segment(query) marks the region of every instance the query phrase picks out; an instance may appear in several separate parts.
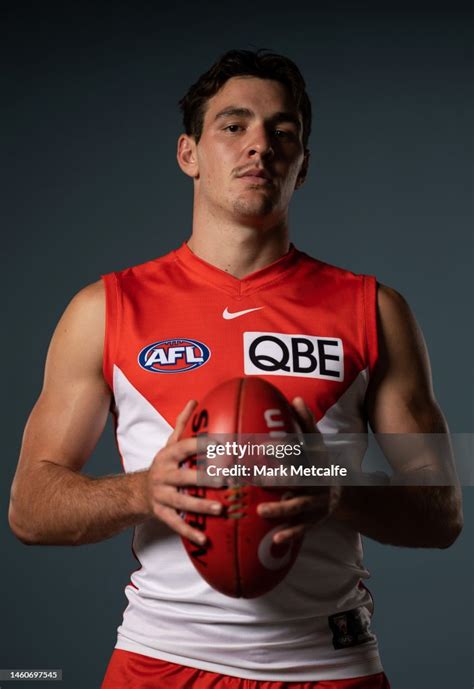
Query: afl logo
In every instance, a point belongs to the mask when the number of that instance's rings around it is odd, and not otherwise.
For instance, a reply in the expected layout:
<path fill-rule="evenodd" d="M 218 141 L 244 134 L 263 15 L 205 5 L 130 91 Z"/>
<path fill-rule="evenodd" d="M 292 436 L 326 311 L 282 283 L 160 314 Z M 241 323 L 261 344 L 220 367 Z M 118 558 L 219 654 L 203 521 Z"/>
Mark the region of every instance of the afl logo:
<path fill-rule="evenodd" d="M 209 360 L 211 353 L 209 348 L 201 342 L 190 339 L 177 338 L 158 342 L 148 345 L 139 353 L 138 362 L 141 367 L 146 370 L 155 373 L 180 373 L 192 370 L 205 364 Z"/>

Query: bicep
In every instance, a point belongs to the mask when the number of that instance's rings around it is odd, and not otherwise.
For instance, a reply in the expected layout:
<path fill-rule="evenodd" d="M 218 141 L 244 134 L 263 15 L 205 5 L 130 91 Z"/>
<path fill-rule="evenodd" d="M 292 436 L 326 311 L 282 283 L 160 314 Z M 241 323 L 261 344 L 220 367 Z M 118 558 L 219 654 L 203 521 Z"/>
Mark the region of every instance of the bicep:
<path fill-rule="evenodd" d="M 379 284 L 377 294 L 377 312 L 379 357 L 369 384 L 366 399 L 368 419 L 372 430 L 377 433 L 442 433 L 447 431 L 446 423 L 434 396 L 429 356 L 422 332 L 409 306 L 402 296 L 392 289 Z"/>
<path fill-rule="evenodd" d="M 46 460 L 76 470 L 80 470 L 89 457 L 103 430 L 110 405 L 111 394 L 102 374 L 102 361 L 105 314 L 105 299 L 101 283 L 96 283 L 81 291 L 71 302 L 59 322 L 52 339 L 47 356 L 43 389 L 26 425 L 17 474 L 27 473 Z"/>
<path fill-rule="evenodd" d="M 395 472 L 402 473 L 427 471 L 451 483 L 456 483 L 453 460 L 446 421 L 434 395 L 428 351 L 420 328 L 406 301 L 395 290 L 379 285 L 377 300 L 378 304 L 378 330 L 379 358 L 369 385 L 366 400 L 368 420 L 385 455 Z"/>

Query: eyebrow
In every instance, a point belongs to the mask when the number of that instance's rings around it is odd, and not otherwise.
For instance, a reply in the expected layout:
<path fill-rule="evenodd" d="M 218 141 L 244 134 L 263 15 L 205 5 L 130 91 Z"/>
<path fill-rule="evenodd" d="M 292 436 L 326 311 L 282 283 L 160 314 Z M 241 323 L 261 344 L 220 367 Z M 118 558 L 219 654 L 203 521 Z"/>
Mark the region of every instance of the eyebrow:
<path fill-rule="evenodd" d="M 214 118 L 214 122 L 227 117 L 236 117 L 251 118 L 255 116 L 255 114 L 251 109 L 235 106 L 229 106 L 217 113 Z M 293 123 L 298 129 L 301 129 L 301 123 L 296 113 L 280 111 L 271 116 L 268 121 L 274 124 L 285 122 Z"/>

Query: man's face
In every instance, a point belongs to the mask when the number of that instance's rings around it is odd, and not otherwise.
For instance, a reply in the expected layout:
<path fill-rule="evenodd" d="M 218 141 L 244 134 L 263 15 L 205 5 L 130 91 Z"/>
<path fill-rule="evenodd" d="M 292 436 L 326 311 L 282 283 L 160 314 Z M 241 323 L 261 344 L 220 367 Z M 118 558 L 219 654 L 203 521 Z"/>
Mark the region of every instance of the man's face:
<path fill-rule="evenodd" d="M 284 215 L 286 211 L 297 182 L 301 184 L 304 174 L 299 177 L 305 158 L 302 140 L 302 120 L 286 87 L 277 81 L 248 77 L 235 77 L 228 80 L 217 94 L 208 101 L 201 138 L 196 148 L 198 171 L 196 178 L 197 201 L 206 205 L 211 211 L 218 208 L 242 220 Z"/>

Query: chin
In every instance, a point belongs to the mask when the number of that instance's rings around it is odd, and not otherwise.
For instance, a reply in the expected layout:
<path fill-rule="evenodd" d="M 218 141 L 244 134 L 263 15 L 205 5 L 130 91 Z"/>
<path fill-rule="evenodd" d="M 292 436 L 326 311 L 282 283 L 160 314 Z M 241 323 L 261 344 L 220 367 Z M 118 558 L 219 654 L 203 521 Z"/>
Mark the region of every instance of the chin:
<path fill-rule="evenodd" d="M 262 196 L 258 199 L 245 199 L 241 197 L 234 201 L 233 205 L 233 209 L 236 214 L 246 217 L 257 217 L 259 218 L 264 217 L 270 214 L 275 210 L 276 204 L 275 199 L 269 197 Z"/>

